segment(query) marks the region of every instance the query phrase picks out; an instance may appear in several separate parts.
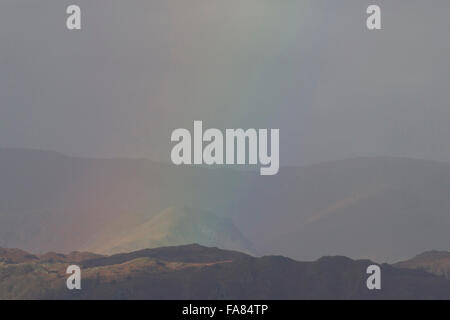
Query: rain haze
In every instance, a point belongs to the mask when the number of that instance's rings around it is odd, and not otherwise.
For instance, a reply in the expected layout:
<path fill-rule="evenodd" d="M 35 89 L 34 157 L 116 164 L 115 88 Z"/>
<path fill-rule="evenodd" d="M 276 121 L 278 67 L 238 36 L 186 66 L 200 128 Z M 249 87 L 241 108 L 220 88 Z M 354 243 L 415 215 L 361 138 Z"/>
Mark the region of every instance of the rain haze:
<path fill-rule="evenodd" d="M 265 0 L 231 1 L 181 0 L 159 1 L 77 1 L 82 11 L 82 30 L 71 32 L 65 26 L 67 1 L 41 1 L 7 0 L 0 3 L 0 146 L 52 150 L 75 156 L 144 158 L 168 162 L 171 147 L 170 134 L 176 127 L 191 128 L 194 120 L 202 120 L 207 127 L 228 128 L 280 128 L 280 160 L 282 165 L 299 165 L 360 156 L 401 156 L 450 162 L 450 109 L 448 104 L 450 91 L 450 43 L 448 39 L 450 2 L 443 0 L 434 0 L 432 6 L 424 1 L 377 1 L 382 9 L 382 31 L 368 31 L 365 24 L 368 1 L 273 1 Z"/>

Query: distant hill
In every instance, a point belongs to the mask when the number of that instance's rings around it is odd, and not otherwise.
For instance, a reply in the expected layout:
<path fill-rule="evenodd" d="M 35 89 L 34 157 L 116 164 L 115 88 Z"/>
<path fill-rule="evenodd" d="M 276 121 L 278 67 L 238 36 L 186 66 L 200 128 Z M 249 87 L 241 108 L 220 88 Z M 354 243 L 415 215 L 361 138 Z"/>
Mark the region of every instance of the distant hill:
<path fill-rule="evenodd" d="M 168 208 L 197 208 L 202 212 L 211 212 L 211 216 L 217 216 L 216 223 L 224 222 L 221 231 L 231 227 L 227 224 L 232 220 L 210 209 L 223 208 L 227 201 L 226 192 L 222 192 L 226 186 L 227 176 L 234 174 L 227 171 L 190 168 L 182 169 L 175 166 L 161 164 L 146 160 L 116 159 L 85 159 L 65 156 L 58 153 L 23 149 L 0 149 L 0 247 L 18 247 L 35 253 L 50 251 L 66 252 L 89 249 L 93 246 L 130 230 L 138 230 L 138 226 L 152 223 L 151 218 L 159 214 Z M 147 239 L 136 239 L 136 244 Z M 214 187 L 214 181 L 221 182 Z"/>
<path fill-rule="evenodd" d="M 263 177 L 254 172 L 225 169 L 167 165 L 146 160 L 120 159 L 86 159 L 66 156 L 52 152 L 16 149 L 0 149 L 0 247 L 17 247 L 37 254 L 50 251 L 67 252 L 78 250 L 102 253 L 136 250 L 156 246 L 195 243 L 264 254 L 279 254 L 300 260 L 314 260 L 326 255 L 341 255 L 359 259 L 370 259 L 380 262 L 391 262 L 403 260 L 428 249 L 447 250 L 450 246 L 450 164 L 431 161 L 385 157 L 359 158 L 329 162 L 302 167 L 283 167 L 277 176 Z"/>
<path fill-rule="evenodd" d="M 374 158 L 359 158 L 323 163 L 297 168 L 282 168 L 279 174 L 263 183 L 255 183 L 239 206 L 239 213 L 234 216 L 236 225 L 240 226 L 242 232 L 254 243 L 259 245 L 269 253 L 280 254 L 302 260 L 313 260 L 325 255 L 342 255 L 354 258 L 368 258 L 380 262 L 393 262 L 406 259 L 420 252 L 433 248 L 439 250 L 448 250 L 450 243 L 450 165 L 446 163 L 402 158 L 372 157 Z M 258 224 L 251 223 L 258 218 Z"/>
<path fill-rule="evenodd" d="M 135 251 L 144 248 L 152 248 L 179 245 L 190 243 L 200 243 L 207 246 L 221 247 L 255 254 L 255 250 L 248 240 L 244 237 L 229 218 L 216 216 L 212 213 L 199 209 L 194 209 L 185 207 L 181 208 L 172 207 L 167 209 L 143 222 L 137 226 L 129 230 L 124 230 L 121 236 L 114 236 L 108 240 L 90 246 L 91 249 L 97 252 L 115 253 Z"/>
<path fill-rule="evenodd" d="M 78 262 L 82 269 L 82 291 L 69 291 L 65 286 L 67 262 L 40 260 L 17 263 L 0 263 L 0 299 L 206 299 L 450 299 L 450 281 L 423 271 L 397 268 L 386 264 L 382 264 L 382 289 L 378 291 L 368 290 L 366 286 L 366 268 L 373 262 L 366 260 L 353 260 L 343 257 L 325 257 L 313 262 L 300 262 L 280 256 L 269 256 L 257 258 L 242 253 L 194 245 L 158 248 L 110 256 L 90 258 Z"/>
<path fill-rule="evenodd" d="M 418 269 L 427 271 L 434 274 L 446 277 L 448 279 L 450 279 L 450 251 L 429 251 L 424 253 L 420 254 L 409 260 L 404 261 L 397 263 L 393 265 L 401 268 Z"/>

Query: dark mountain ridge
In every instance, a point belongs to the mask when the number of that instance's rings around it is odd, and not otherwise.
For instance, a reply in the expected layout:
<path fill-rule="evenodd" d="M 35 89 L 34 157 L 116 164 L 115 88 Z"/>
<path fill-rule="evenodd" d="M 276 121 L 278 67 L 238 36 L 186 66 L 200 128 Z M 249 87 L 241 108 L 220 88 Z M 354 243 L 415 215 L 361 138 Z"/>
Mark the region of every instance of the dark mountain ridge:
<path fill-rule="evenodd" d="M 354 260 L 344 257 L 325 257 L 313 262 L 300 262 L 280 256 L 266 256 L 258 258 L 237 252 L 205 247 L 196 244 L 190 245 L 149 249 L 103 257 L 91 257 L 86 254 L 79 264 L 82 269 L 82 289 L 70 291 L 65 286 L 67 262 L 33 259 L 32 261 L 0 263 L 0 298 L 7 299 L 205 299 L 398 299 L 450 299 L 450 280 L 419 270 L 404 269 L 385 264 L 381 265 L 382 290 L 369 290 L 366 285 L 367 275 L 366 268 L 374 262 L 367 260 Z"/>

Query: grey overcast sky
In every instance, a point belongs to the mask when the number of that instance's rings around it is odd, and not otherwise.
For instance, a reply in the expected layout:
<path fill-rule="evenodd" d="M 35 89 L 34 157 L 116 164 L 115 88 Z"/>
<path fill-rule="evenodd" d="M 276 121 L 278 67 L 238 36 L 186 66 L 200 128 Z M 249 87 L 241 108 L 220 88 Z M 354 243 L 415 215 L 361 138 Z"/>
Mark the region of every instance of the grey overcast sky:
<path fill-rule="evenodd" d="M 96 0 L 61 1 L 57 0 L 1 0 L 0 5 L 0 147 L 20 147 L 53 150 L 71 155 L 91 157 L 141 157 L 168 162 L 171 130 L 179 127 L 192 128 L 193 120 L 203 120 L 206 127 L 229 128 L 280 128 L 281 164 L 297 165 L 358 156 L 391 155 L 450 161 L 450 18 L 450 0 L 399 0 L 395 1 L 329 0 L 166 0 Z M 82 31 L 69 31 L 65 29 L 66 7 L 74 2 L 82 8 Z M 383 31 L 368 31 L 365 26 L 367 5 L 374 3 L 381 5 Z"/>

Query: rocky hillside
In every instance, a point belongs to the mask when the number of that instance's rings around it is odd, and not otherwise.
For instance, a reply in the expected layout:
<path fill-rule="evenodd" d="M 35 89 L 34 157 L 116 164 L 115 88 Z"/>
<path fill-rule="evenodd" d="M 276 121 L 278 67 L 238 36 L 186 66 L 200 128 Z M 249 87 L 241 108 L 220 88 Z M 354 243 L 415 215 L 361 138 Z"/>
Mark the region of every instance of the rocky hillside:
<path fill-rule="evenodd" d="M 418 255 L 411 259 L 397 263 L 395 266 L 402 268 L 417 269 L 424 270 L 434 274 L 446 277 L 448 279 L 450 279 L 450 251 L 429 251 Z"/>
<path fill-rule="evenodd" d="M 450 280 L 419 270 L 402 269 L 385 264 L 381 265 L 382 273 L 382 290 L 370 291 L 366 286 L 366 268 L 373 262 L 366 260 L 354 260 L 344 257 L 325 257 L 313 262 L 300 262 L 279 256 L 269 256 L 258 258 L 234 251 L 229 251 L 195 245 L 165 247 L 109 256 L 92 256 L 88 254 L 68 255 L 61 255 L 59 259 L 49 260 L 47 256 L 32 256 L 28 259 L 10 260 L 3 259 L 0 265 L 0 299 L 21 299 L 25 298 L 38 299 L 450 299 Z M 66 276 L 65 271 L 68 265 L 75 262 L 82 268 L 82 290 L 69 291 L 65 286 Z"/>

